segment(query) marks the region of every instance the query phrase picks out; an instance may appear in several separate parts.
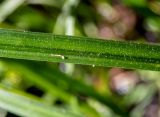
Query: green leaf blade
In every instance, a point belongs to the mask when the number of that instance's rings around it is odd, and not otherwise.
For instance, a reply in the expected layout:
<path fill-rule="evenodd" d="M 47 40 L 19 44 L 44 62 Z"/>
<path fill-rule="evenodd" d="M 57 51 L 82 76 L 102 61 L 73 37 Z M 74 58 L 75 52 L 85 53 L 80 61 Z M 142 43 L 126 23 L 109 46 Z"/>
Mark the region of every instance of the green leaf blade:
<path fill-rule="evenodd" d="M 156 44 L 149 44 L 135 43 L 127 42 L 113 41 L 109 40 L 107 41 L 103 40 L 84 37 L 62 36 L 43 33 L 25 32 L 11 30 L 7 30 L 1 29 L 0 32 L 0 56 L 3 57 L 22 59 L 36 60 L 40 61 L 63 62 L 67 62 L 79 64 L 92 65 L 102 66 L 109 67 L 117 67 L 137 69 L 160 70 L 160 45 Z"/>

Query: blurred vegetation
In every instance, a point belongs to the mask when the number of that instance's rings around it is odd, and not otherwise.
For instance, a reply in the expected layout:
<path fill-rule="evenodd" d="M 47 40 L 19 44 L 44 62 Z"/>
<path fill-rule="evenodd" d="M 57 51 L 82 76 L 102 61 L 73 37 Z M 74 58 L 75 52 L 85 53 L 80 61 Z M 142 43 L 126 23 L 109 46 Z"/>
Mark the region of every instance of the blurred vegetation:
<path fill-rule="evenodd" d="M 76 65 L 68 63 L 67 64 L 61 63 L 39 62 L 20 60 L 7 59 L 1 58 L 0 61 L 0 117 L 16 117 L 22 116 L 35 117 L 40 116 L 53 117 L 51 116 L 60 117 L 69 116 L 78 117 L 159 117 L 160 115 L 159 95 L 160 81 L 160 72 L 140 70 L 134 70 L 115 68 L 108 68 L 93 66 Z M 0 28 L 5 28 L 37 32 L 49 32 L 54 34 L 96 37 L 104 39 L 117 39 L 127 41 L 134 41 L 152 43 L 159 43 L 160 39 L 160 0 L 0 0 Z"/>

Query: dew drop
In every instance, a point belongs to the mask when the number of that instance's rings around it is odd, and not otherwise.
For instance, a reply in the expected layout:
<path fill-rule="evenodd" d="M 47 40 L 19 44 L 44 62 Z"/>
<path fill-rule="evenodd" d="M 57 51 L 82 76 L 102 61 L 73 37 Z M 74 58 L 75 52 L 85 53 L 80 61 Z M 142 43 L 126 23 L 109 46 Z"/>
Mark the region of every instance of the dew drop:
<path fill-rule="evenodd" d="M 61 55 L 61 57 L 64 61 L 65 57 Z"/>
<path fill-rule="evenodd" d="M 54 54 L 50 54 L 50 56 L 55 57 L 59 57 L 64 60 L 66 58 L 62 55 Z"/>
<path fill-rule="evenodd" d="M 93 67 L 95 67 L 94 63 L 92 66 Z"/>

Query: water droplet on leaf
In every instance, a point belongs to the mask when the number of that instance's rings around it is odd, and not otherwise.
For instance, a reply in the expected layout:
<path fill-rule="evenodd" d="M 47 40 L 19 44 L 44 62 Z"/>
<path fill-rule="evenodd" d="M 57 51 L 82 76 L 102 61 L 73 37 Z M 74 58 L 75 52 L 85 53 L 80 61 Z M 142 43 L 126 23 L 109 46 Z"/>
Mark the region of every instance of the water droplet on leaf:
<path fill-rule="evenodd" d="M 61 55 L 61 57 L 64 61 L 65 57 Z"/>

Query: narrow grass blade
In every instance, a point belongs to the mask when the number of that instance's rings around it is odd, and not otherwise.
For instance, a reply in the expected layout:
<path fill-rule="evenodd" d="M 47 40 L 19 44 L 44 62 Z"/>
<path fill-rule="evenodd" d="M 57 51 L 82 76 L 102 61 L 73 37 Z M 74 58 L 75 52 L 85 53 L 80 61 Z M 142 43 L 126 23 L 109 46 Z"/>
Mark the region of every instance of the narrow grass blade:
<path fill-rule="evenodd" d="M 38 5 L 36 4 L 45 5 L 56 7 L 58 7 L 56 8 L 62 7 L 63 3 L 64 5 L 65 0 L 57 0 L 59 1 L 55 0 L 28 0 L 26 1 L 30 4 L 34 4 Z"/>
<path fill-rule="evenodd" d="M 38 73 L 47 78 L 48 78 L 49 81 L 53 83 L 60 84 L 60 82 L 65 82 L 70 87 L 68 87 L 71 93 L 75 94 L 76 93 L 91 97 L 91 98 L 95 99 L 100 102 L 107 106 L 114 112 L 118 115 L 125 117 L 129 116 L 128 115 L 128 112 L 125 111 L 125 107 L 124 105 L 122 106 L 118 105 L 118 104 L 115 99 L 114 97 L 107 95 L 102 95 L 96 91 L 93 87 L 88 86 L 81 82 L 73 79 L 67 76 L 59 71 L 55 69 L 43 66 L 44 68 L 41 72 L 35 69 L 31 69 L 34 71 Z M 52 75 L 53 74 L 55 75 Z"/>
<path fill-rule="evenodd" d="M 58 91 L 64 90 L 63 91 L 63 92 L 66 91 L 66 87 L 68 87 L 67 89 L 69 90 L 67 95 L 69 100 L 69 94 L 81 94 L 97 100 L 98 101 L 107 106 L 114 112 L 118 115 L 120 115 L 123 117 L 128 117 L 128 113 L 126 112 L 125 111 L 125 106 L 120 105 L 119 106 L 117 101 L 115 101 L 114 97 L 107 95 L 103 95 L 99 93 L 92 87 L 88 86 L 83 83 L 71 78 L 58 70 L 54 69 L 55 68 L 50 67 L 45 63 L 34 62 L 30 61 L 16 60 L 13 61 L 9 59 L 1 59 L 5 62 L 9 64 L 7 65 L 11 67 L 14 69 L 19 71 L 20 70 L 21 72 L 26 74 L 29 73 L 28 75 L 37 74 L 37 75 L 30 76 L 31 77 L 33 81 L 31 82 L 34 82 L 40 86 L 41 87 L 47 89 L 51 88 L 51 90 L 56 90 L 55 88 L 50 86 L 49 88 L 42 83 L 42 81 L 48 82 L 54 86 L 55 86 L 59 87 Z M 32 74 L 26 71 L 28 71 L 28 70 L 33 72 Z M 65 84 L 65 89 L 62 87 L 64 86 L 60 84 Z M 58 95 L 63 96 L 63 94 L 60 95 L 58 92 Z M 65 95 L 63 98 L 67 99 Z M 41 68 L 42 69 L 37 69 L 37 68 Z M 38 80 L 39 77 L 39 80 L 41 81 L 36 81 Z M 37 76 L 39 76 L 38 79 L 37 77 Z M 33 79 L 34 77 L 35 79 L 35 80 Z"/>
<path fill-rule="evenodd" d="M 128 68 L 141 69 L 156 70 L 160 70 L 160 45 L 152 44 L 133 43 L 129 42 L 113 41 L 107 41 L 84 37 L 62 36 L 42 33 L 26 32 L 21 32 L 12 30 L 8 30 L 0 29 L 0 57 L 4 57 L 21 59 L 25 59 L 42 61 L 63 62 L 67 62 L 79 64 L 93 65 L 109 67 L 117 67 Z"/>
<path fill-rule="evenodd" d="M 35 72 L 26 65 L 24 64 L 25 62 L 24 63 L 20 61 L 16 62 L 17 61 L 8 60 L 4 59 L 6 60 L 3 60 L 9 69 L 13 70 L 20 71 L 20 73 L 24 75 L 26 80 L 28 80 L 28 81 L 33 83 L 38 87 L 43 90 L 48 92 L 52 94 L 50 95 L 56 96 L 61 99 L 65 101 L 66 102 L 68 102 L 72 97 L 72 96 L 60 89 L 54 85 L 54 84 L 47 80 L 48 79 Z"/>
<path fill-rule="evenodd" d="M 38 63 L 38 62 L 33 64 L 32 62 L 27 62 L 26 60 L 26 63 L 22 61 L 20 62 L 23 63 L 24 66 L 28 66 L 31 70 L 43 77 L 45 77 L 47 81 L 51 83 L 56 85 L 64 83 L 67 84 L 69 92 L 74 94 L 76 93 L 88 96 L 99 101 L 100 102 L 108 106 L 114 112 L 119 115 L 124 116 L 122 117 L 127 116 L 127 115 L 129 113 L 125 112 L 125 107 L 122 108 L 122 106 L 120 107 L 114 99 L 113 97 L 106 95 L 102 95 L 97 92 L 93 87 L 88 86 L 83 83 L 76 80 L 72 78 L 71 78 L 58 70 L 54 69 L 43 63 Z M 41 70 L 37 69 L 37 67 L 39 68 L 43 68 Z M 60 88 L 64 86 L 59 86 Z"/>
<path fill-rule="evenodd" d="M 0 22 L 4 21 L 6 18 L 8 16 L 12 13 L 20 6 L 26 1 L 24 0 L 6 0 L 1 4 L 0 9 Z"/>
<path fill-rule="evenodd" d="M 32 97 L 23 96 L 22 94 L 18 94 L 17 92 L 7 90 L 1 87 L 0 88 L 0 107 L 13 113 L 17 114 L 21 116 L 29 117 L 33 116 L 31 117 L 81 117 L 83 116 L 72 114 L 71 112 L 67 112 L 67 111 L 51 107 L 52 106 L 47 106 L 41 102 L 37 100 L 30 98 Z"/>

